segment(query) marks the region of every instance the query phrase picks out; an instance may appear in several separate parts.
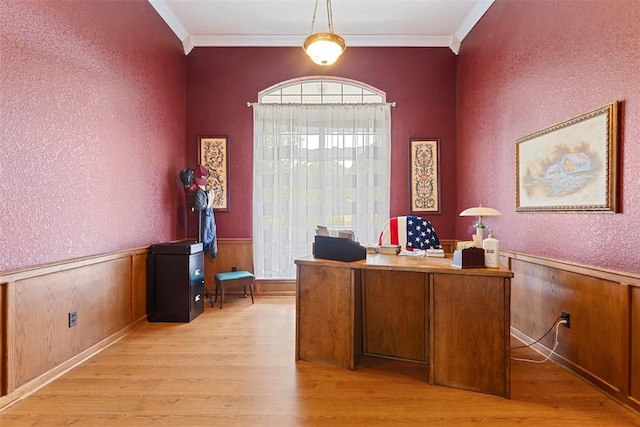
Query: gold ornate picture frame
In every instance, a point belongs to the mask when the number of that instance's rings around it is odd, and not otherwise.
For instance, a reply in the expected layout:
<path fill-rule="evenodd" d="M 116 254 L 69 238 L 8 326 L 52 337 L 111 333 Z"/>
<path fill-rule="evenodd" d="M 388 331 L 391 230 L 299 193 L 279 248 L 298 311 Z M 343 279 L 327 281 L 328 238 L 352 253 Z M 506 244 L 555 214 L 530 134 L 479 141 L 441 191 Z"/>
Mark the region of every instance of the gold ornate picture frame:
<path fill-rule="evenodd" d="M 441 213 L 440 169 L 440 138 L 409 138 L 409 163 L 410 167 L 409 182 L 410 208 L 409 210 L 411 214 L 437 214 Z"/>
<path fill-rule="evenodd" d="M 206 167 L 209 173 L 206 186 L 207 194 L 212 188 L 214 191 L 214 198 L 212 208 L 216 211 L 229 211 L 229 171 L 228 169 L 229 159 L 228 136 L 198 136 L 198 153 L 199 163 Z"/>
<path fill-rule="evenodd" d="M 516 212 L 570 212 L 591 211 L 615 213 L 618 209 L 618 146 L 619 142 L 618 105 L 617 101 L 516 140 Z"/>

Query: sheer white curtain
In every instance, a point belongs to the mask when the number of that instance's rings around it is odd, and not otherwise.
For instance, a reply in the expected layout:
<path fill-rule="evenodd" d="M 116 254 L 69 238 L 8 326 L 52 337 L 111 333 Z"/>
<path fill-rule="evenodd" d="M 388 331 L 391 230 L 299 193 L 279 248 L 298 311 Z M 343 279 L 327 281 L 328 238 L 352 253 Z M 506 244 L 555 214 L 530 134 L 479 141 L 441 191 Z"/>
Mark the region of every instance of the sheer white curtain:
<path fill-rule="evenodd" d="M 316 226 L 320 224 L 336 230 L 343 229 L 353 230 L 356 238 L 362 245 L 376 242 L 378 235 L 389 215 L 390 205 L 390 104 L 321 105 L 289 104 L 254 104 L 253 226 L 254 268 L 258 278 L 295 279 L 295 259 L 310 254 Z"/>

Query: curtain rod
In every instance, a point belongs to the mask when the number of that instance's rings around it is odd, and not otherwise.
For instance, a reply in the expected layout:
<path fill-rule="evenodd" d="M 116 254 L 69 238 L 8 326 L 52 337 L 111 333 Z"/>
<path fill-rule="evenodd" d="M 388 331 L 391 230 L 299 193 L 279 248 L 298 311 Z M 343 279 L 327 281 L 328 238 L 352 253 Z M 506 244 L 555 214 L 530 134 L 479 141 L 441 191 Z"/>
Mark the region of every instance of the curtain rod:
<path fill-rule="evenodd" d="M 392 107 L 396 107 L 396 102 L 380 103 L 326 103 L 322 104 L 314 103 L 266 103 L 262 104 L 258 102 L 247 102 L 247 107 L 250 108 L 256 105 L 300 105 L 323 106 L 332 106 L 337 105 L 346 106 L 353 105 L 357 106 L 380 105 L 389 105 Z"/>

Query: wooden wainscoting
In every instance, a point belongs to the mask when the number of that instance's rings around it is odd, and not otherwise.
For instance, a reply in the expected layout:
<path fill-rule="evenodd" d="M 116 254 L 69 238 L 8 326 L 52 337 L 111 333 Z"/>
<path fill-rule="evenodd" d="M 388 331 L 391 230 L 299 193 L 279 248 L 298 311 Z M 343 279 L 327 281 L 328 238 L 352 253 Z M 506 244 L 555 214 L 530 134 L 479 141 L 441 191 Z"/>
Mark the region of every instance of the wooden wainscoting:
<path fill-rule="evenodd" d="M 245 270 L 254 273 L 252 239 L 250 238 L 217 238 L 218 252 L 216 258 L 212 258 L 209 254 L 205 254 L 205 283 L 210 291 L 214 293 L 215 287 L 215 274 L 222 272 L 227 272 L 232 271 L 232 267 L 236 267 L 239 270 Z M 295 280 L 256 280 L 254 292 L 256 296 L 265 295 L 273 296 L 280 295 L 287 295 L 291 296 L 295 295 Z M 226 291 L 231 294 L 241 292 L 238 290 Z"/>
<path fill-rule="evenodd" d="M 631 341 L 630 366 L 630 390 L 629 397 L 634 403 L 636 408 L 640 408 L 640 287 L 635 286 L 630 287 L 631 307 L 631 330 L 630 337 Z"/>
<path fill-rule="evenodd" d="M 243 270 L 254 272 L 253 265 L 252 238 L 217 238 L 218 253 L 216 258 L 212 258 L 207 254 L 205 254 L 205 282 L 208 288 L 212 293 L 215 289 L 215 274 L 222 272 L 230 272 L 234 266 L 239 270 Z M 294 296 L 296 291 L 295 280 L 265 279 L 257 279 L 255 285 L 255 294 L 269 296 Z M 441 239 L 440 242 L 443 248 L 446 253 L 452 253 L 456 246 L 458 240 L 450 239 Z M 234 291 L 227 291 L 232 294 Z M 237 293 L 241 291 L 235 291 Z"/>
<path fill-rule="evenodd" d="M 0 409 L 7 407 L 110 345 L 146 321 L 146 263 L 148 247 L 21 270 L 0 273 Z M 560 328 L 559 345 L 553 360 L 571 370 L 635 411 L 640 411 L 640 276 L 604 270 L 502 250 L 501 263 L 513 271 L 511 295 L 511 322 L 513 335 L 530 344 L 544 334 L 563 310 L 571 314 L 571 329 Z M 206 283 L 212 283 L 215 272 L 230 271 L 234 266 L 241 270 L 253 271 L 252 239 L 218 239 L 219 255 L 217 259 L 205 258 Z M 295 281 L 257 281 L 256 290 L 264 295 L 295 295 Z M 553 346 L 553 333 L 532 347 L 547 355 Z M 68 325 L 68 313 L 77 310 L 78 324 L 71 329 Z M 455 248 L 456 240 L 441 240 L 446 253 Z"/>
<path fill-rule="evenodd" d="M 148 247 L 116 253 L 74 260 L 10 272 L 0 273 L 0 305 L 2 324 L 0 331 L 0 347 L 2 358 L 0 373 L 1 394 L 0 399 L 0 409 L 25 396 L 98 352 L 146 321 L 146 262 Z M 69 327 L 69 312 L 77 312 L 77 325 Z"/>
<path fill-rule="evenodd" d="M 511 322 L 513 335 L 527 343 L 531 343 L 544 335 L 563 311 L 570 313 L 570 328 L 559 327 L 559 345 L 552 359 L 581 376 L 615 398 L 637 411 L 640 411 L 640 276 L 609 271 L 502 250 L 502 263 L 513 271 L 512 288 Z M 546 356 L 554 344 L 555 330 L 534 347 Z"/>

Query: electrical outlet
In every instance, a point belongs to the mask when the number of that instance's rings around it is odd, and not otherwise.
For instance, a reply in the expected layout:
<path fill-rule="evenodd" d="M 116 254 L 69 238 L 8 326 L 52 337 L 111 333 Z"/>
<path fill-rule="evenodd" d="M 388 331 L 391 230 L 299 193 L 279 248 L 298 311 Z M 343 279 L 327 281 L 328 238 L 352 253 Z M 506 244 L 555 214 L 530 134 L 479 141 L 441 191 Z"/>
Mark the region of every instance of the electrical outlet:
<path fill-rule="evenodd" d="M 68 322 L 69 328 L 70 328 L 77 325 L 77 311 L 73 311 L 68 313 Z"/>
<path fill-rule="evenodd" d="M 231 271 L 234 272 L 238 271 L 237 270 L 237 267 L 233 266 L 232 268 L 231 266 Z"/>
<path fill-rule="evenodd" d="M 567 322 L 562 325 L 567 328 L 570 328 L 570 315 L 568 312 L 564 312 L 564 310 L 561 315 L 561 320 L 565 320 Z"/>

